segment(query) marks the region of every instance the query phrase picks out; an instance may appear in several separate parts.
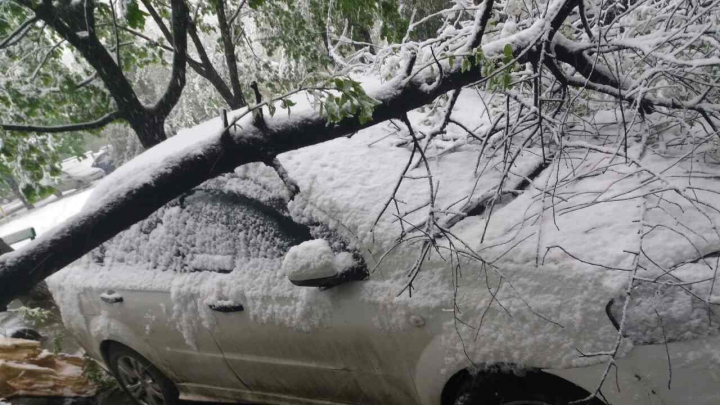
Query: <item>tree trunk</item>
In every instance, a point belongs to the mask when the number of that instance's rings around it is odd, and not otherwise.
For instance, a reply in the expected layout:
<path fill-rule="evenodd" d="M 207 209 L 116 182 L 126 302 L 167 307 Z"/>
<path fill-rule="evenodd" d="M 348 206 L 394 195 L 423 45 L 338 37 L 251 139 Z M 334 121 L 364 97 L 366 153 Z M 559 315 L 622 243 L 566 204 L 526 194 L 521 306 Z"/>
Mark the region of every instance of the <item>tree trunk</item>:
<path fill-rule="evenodd" d="M 45 309 L 56 308 L 57 306 L 47 286 L 46 282 L 42 281 L 32 288 L 28 294 L 18 296 L 18 300 L 25 306 L 33 308 L 39 307 Z M 3 240 L 0 238 L 0 255 L 2 255 L 14 251 L 14 249 Z M 0 306 L 0 313 L 6 309 L 4 306 Z"/>
<path fill-rule="evenodd" d="M 158 162 L 158 167 L 145 169 L 145 181 L 128 188 L 121 187 L 110 194 L 103 195 L 94 204 L 22 249 L 0 258 L 0 307 L 16 296 L 28 290 L 48 276 L 66 266 L 128 227 L 142 220 L 171 200 L 207 180 L 247 163 L 272 160 L 278 154 L 327 141 L 352 133 L 392 118 L 402 118 L 407 112 L 432 102 L 436 97 L 479 80 L 481 76 L 478 68 L 463 72 L 457 70 L 447 75 L 439 85 L 429 90 L 420 78 L 406 83 L 399 80 L 392 81 L 375 95 L 380 103 L 373 112 L 374 121 L 361 124 L 358 117 L 349 117 L 336 124 L 328 125 L 326 118 L 316 112 L 308 111 L 297 112 L 282 120 L 280 125 L 274 125 L 274 120 L 263 121 L 260 129 L 253 114 L 248 114 L 238 125 L 235 134 L 221 133 L 196 145 L 191 151 L 165 160 L 163 165 Z"/>
<path fill-rule="evenodd" d="M 131 117 L 128 121 L 144 148 L 148 149 L 167 139 L 164 126 L 165 121 L 165 117 L 151 114 L 141 114 L 143 115 Z"/>

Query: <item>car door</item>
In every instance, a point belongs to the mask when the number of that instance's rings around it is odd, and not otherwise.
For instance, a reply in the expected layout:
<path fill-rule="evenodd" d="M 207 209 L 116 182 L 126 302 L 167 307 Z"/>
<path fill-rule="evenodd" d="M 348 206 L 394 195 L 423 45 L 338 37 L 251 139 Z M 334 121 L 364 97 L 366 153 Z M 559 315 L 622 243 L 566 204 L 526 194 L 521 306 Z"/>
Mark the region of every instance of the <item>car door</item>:
<path fill-rule="evenodd" d="M 142 351 L 140 347 L 133 347 L 137 341 L 142 341 L 153 350 L 149 353 L 143 353 L 151 362 L 170 375 L 177 383 L 186 385 L 190 390 L 194 387 L 213 387 L 246 390 L 247 388 L 237 378 L 224 360 L 222 353 L 207 330 L 199 329 L 189 340 L 182 332 L 177 322 L 173 317 L 173 304 L 170 291 L 154 291 L 117 288 L 92 291 L 92 298 L 97 300 L 103 317 L 115 320 L 128 327 L 132 334 L 123 343 L 138 351 Z"/>
<path fill-rule="evenodd" d="M 271 399 L 277 395 L 355 404 L 417 404 L 417 396 L 410 370 L 425 346 L 432 339 L 432 333 L 419 329 L 389 330 L 374 326 L 378 321 L 377 308 L 358 299 L 361 286 L 348 284 L 317 293 L 328 295 L 333 309 L 324 323 L 306 328 L 253 320 L 249 312 L 259 301 L 241 302 L 234 300 L 234 304 L 243 306 L 243 312 L 216 312 L 217 326 L 212 332 L 232 368 L 254 393 L 269 395 L 258 399 Z M 303 303 L 290 297 L 276 297 L 274 305 L 289 307 Z"/>
<path fill-rule="evenodd" d="M 116 340 L 139 352 L 186 390 L 207 393 L 210 387 L 244 391 L 249 390 L 237 377 L 224 359 L 221 349 L 207 329 L 198 326 L 202 321 L 196 302 L 197 291 L 177 287 L 197 284 L 199 280 L 215 275 L 227 265 L 222 259 L 229 255 L 216 254 L 228 251 L 220 239 L 216 241 L 215 222 L 204 220 L 201 215 L 207 204 L 202 198 L 163 207 L 146 220 L 122 233 L 94 253 L 94 260 L 100 264 L 103 273 L 92 289 L 83 291 L 81 301 L 84 313 L 94 319 L 93 333 L 104 339 Z M 221 259 L 200 261 L 205 256 Z"/>
<path fill-rule="evenodd" d="M 378 322 L 379 309 L 361 302 L 362 282 L 346 284 L 327 290 L 292 285 L 281 270 L 282 258 L 289 247 L 309 238 L 308 232 L 298 232 L 297 225 L 250 204 L 227 218 L 245 238 L 235 248 L 245 256 L 238 258 L 238 266 L 215 288 L 205 297 L 198 297 L 203 305 L 213 308 L 214 323 L 210 330 L 233 370 L 252 391 L 251 400 L 274 402 L 292 397 L 346 403 L 381 404 L 411 404 L 417 402 L 408 359 L 411 348 L 419 348 L 431 338 L 429 334 L 419 330 L 394 332 L 371 326 Z M 266 246 L 274 246 L 269 253 Z"/>

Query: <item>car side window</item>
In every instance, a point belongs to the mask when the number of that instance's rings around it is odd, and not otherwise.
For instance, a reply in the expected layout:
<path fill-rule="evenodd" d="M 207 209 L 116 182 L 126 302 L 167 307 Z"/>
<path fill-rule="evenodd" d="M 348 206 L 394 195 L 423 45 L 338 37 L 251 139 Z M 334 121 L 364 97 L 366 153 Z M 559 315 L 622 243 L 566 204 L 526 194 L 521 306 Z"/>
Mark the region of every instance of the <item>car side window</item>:
<path fill-rule="evenodd" d="M 132 264 L 145 264 L 154 270 L 184 272 L 208 271 L 229 273 L 239 265 L 253 259 L 269 259 L 282 258 L 290 247 L 310 238 L 309 230 L 261 203 L 243 196 L 211 191 L 198 190 L 165 206 L 140 224 L 132 227 L 111 244 L 113 258 Z"/>

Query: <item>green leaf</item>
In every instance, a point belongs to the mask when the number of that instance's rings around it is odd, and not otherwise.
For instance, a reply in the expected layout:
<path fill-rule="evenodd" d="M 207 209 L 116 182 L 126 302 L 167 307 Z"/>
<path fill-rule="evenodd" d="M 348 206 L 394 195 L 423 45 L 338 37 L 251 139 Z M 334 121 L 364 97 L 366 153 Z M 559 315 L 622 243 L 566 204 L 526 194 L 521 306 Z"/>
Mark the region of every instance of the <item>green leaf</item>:
<path fill-rule="evenodd" d="M 503 84 L 503 89 L 506 90 L 510 87 L 511 79 L 511 78 L 510 74 L 506 71 L 503 75 L 503 81 L 502 86 Z"/>
<path fill-rule="evenodd" d="M 138 5 L 137 0 L 129 0 L 126 5 L 126 17 L 129 27 L 137 29 L 141 29 L 144 28 L 145 18 L 148 14 L 141 10 Z"/>
<path fill-rule="evenodd" d="M 478 65 L 483 61 L 484 57 L 481 47 L 477 47 L 475 50 L 475 64 Z"/>
<path fill-rule="evenodd" d="M 472 66 L 472 63 L 471 63 L 469 58 L 463 58 L 462 64 L 461 67 L 461 72 L 463 73 L 470 70 Z"/>
<path fill-rule="evenodd" d="M 451 67 L 453 67 L 455 63 L 455 56 L 453 55 L 452 54 L 449 58 L 449 63 Z"/>
<path fill-rule="evenodd" d="M 513 50 L 512 46 L 510 44 L 506 44 L 504 48 L 504 63 L 507 64 L 511 62 L 514 59 Z"/>
<path fill-rule="evenodd" d="M 281 102 L 281 107 L 288 110 L 288 116 L 290 113 L 290 107 L 294 106 L 295 104 L 294 102 L 289 99 L 282 99 Z"/>
<path fill-rule="evenodd" d="M 255 10 L 257 9 L 265 3 L 265 0 L 249 0 L 248 3 L 249 7 Z"/>

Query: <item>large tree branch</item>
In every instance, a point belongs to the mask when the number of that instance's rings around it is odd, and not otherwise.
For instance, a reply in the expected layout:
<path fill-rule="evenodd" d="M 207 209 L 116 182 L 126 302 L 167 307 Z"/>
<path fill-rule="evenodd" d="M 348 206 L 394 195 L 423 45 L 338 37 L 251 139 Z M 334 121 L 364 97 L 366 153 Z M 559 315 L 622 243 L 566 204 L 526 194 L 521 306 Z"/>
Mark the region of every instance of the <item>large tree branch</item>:
<path fill-rule="evenodd" d="M 107 48 L 101 42 L 95 34 L 94 13 L 93 2 L 73 3 L 66 5 L 67 9 L 60 9 L 49 2 L 45 2 L 34 8 L 36 15 L 53 29 L 64 39 L 79 51 L 85 59 L 96 71 L 115 102 L 121 115 L 131 124 L 145 146 L 155 144 L 155 139 L 148 139 L 142 125 L 147 114 L 146 110 L 138 98 L 127 78 L 119 67 Z"/>
<path fill-rule="evenodd" d="M 211 83 L 220 94 L 231 109 L 235 109 L 240 108 L 245 105 L 235 105 L 234 101 L 235 98 L 232 92 L 212 64 L 200 39 L 195 25 L 192 21 L 187 29 L 195 47 L 202 62 L 201 71 L 191 65 L 195 71 Z"/>
<path fill-rule="evenodd" d="M 232 37 L 225 13 L 225 4 L 224 0 L 216 0 L 215 2 L 217 18 L 223 44 L 225 57 L 234 96 L 234 104 L 241 106 L 246 105 L 240 84 L 237 66 L 237 62 Z"/>
<path fill-rule="evenodd" d="M 228 25 L 232 26 L 232 25 L 236 19 L 237 19 L 241 12 L 245 4 L 246 4 L 247 0 L 243 0 L 238 7 L 235 12 L 232 16 L 228 21 Z"/>
<path fill-rule="evenodd" d="M 153 107 L 149 109 L 152 114 L 166 117 L 172 110 L 179 100 L 186 82 L 187 40 L 187 33 L 189 21 L 189 11 L 184 0 L 171 0 L 172 14 L 173 48 L 174 46 L 172 73 L 168 86 L 165 92 L 158 102 Z"/>
<path fill-rule="evenodd" d="M 200 39 L 195 25 L 193 21 L 189 21 L 187 30 L 200 58 L 200 63 L 189 57 L 188 58 L 188 63 L 193 70 L 212 84 L 231 109 L 235 109 L 240 108 L 246 104 L 236 105 L 235 100 L 235 96 L 212 64 Z M 151 16 L 160 29 L 168 42 L 173 43 L 172 35 L 159 14 L 148 0 L 141 0 Z"/>
<path fill-rule="evenodd" d="M 606 69 L 605 66 L 589 56 L 572 41 L 568 39 L 559 32 L 554 37 L 551 47 L 559 61 L 563 62 L 572 66 L 582 75 L 595 83 L 615 87 L 621 86 L 620 84 L 611 72 Z"/>
<path fill-rule="evenodd" d="M 643 96 L 640 100 L 642 108 L 663 107 L 674 110 L 689 110 L 701 113 L 707 113 L 716 114 L 720 113 L 720 105 L 716 104 L 703 102 L 700 98 L 690 101 L 682 102 L 684 101 L 674 98 L 661 98 L 646 94 L 638 94 L 628 95 L 627 91 L 610 86 L 597 83 L 573 76 L 568 76 L 563 73 L 564 79 L 569 85 L 577 87 L 584 87 L 588 89 L 612 96 L 618 99 L 629 102 L 638 102 L 638 96 Z"/>
<path fill-rule="evenodd" d="M 52 126 L 16 125 L 18 124 L 4 124 L 0 123 L 0 128 L 7 131 L 24 132 L 55 133 L 99 129 L 112 122 L 121 118 L 120 112 L 114 111 L 96 120 L 83 123 Z"/>
<path fill-rule="evenodd" d="M 173 38 L 171 33 L 159 14 L 152 5 L 149 0 L 141 0 L 143 4 L 161 31 L 168 42 L 172 44 L 173 42 Z"/>

